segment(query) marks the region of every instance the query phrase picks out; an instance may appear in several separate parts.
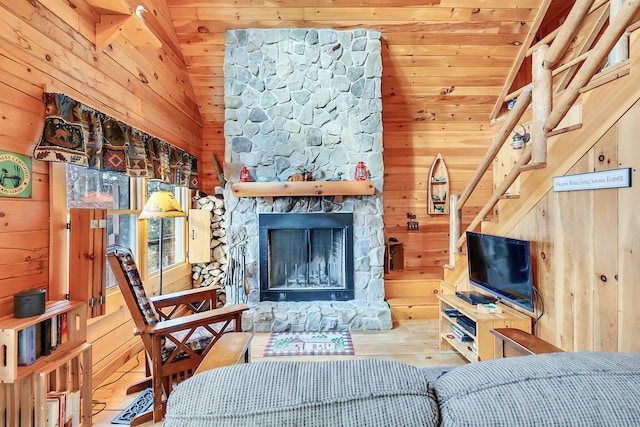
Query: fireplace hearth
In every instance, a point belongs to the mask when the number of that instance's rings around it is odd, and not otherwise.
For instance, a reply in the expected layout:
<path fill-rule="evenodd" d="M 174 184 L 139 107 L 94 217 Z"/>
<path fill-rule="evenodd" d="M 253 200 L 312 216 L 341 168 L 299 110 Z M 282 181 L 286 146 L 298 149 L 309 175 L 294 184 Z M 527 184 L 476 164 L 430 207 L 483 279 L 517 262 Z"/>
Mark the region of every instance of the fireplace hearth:
<path fill-rule="evenodd" d="M 353 213 L 268 213 L 259 215 L 260 273 L 260 301 L 345 301 L 354 299 L 353 274 Z"/>

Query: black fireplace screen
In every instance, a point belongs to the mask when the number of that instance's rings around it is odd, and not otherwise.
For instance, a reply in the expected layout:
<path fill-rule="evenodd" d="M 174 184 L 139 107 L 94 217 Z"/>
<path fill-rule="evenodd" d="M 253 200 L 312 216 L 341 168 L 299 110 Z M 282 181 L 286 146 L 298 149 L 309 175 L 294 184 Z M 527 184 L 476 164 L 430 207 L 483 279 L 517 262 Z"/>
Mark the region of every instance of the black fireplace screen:
<path fill-rule="evenodd" d="M 288 213 L 286 214 L 261 214 L 259 218 L 260 241 L 261 301 L 275 301 L 344 300 L 353 299 L 353 245 L 352 213 Z"/>

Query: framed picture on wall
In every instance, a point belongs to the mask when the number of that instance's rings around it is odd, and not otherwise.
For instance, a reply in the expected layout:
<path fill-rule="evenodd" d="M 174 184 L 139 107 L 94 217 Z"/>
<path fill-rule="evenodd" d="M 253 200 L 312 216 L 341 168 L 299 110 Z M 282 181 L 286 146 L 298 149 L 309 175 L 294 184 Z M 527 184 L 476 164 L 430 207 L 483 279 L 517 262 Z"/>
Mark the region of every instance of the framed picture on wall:
<path fill-rule="evenodd" d="M 32 165 L 30 157 L 14 153 L 4 151 L 0 151 L 0 197 L 31 198 L 32 182 Z"/>

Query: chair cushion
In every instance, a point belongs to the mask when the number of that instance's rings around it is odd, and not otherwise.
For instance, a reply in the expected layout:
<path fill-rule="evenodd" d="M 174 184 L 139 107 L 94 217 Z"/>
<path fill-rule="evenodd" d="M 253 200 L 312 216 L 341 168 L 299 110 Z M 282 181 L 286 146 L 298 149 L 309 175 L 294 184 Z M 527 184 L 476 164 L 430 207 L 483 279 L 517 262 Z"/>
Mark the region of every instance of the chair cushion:
<path fill-rule="evenodd" d="M 127 281 L 127 285 L 135 297 L 138 308 L 144 319 L 146 324 L 156 324 L 160 321 L 159 316 L 154 306 L 148 298 L 143 285 L 131 251 L 128 247 L 112 245 L 108 248 L 107 253 L 113 253 Z M 198 327 L 189 338 L 186 344 L 190 349 L 196 353 L 201 353 L 209 344 L 213 338 L 213 334 L 203 327 Z M 177 346 L 172 340 L 162 336 L 161 341 L 161 346 L 162 352 L 161 357 L 163 362 L 167 361 Z M 171 334 L 181 343 L 192 330 L 188 329 Z M 179 353 L 172 359 L 172 363 L 189 355 L 182 348 Z M 209 325 L 216 333 L 220 331 L 222 324 L 218 325 Z M 234 323 L 232 321 L 228 326 L 228 331 L 233 330 Z"/>
<path fill-rule="evenodd" d="M 640 354 L 581 352 L 571 353 L 556 353 L 491 360 L 458 367 L 443 375 L 435 384 L 436 393 L 442 417 L 442 426 L 625 426 L 636 425 L 640 417 L 640 406 L 637 401 L 640 388 Z"/>
<path fill-rule="evenodd" d="M 150 301 L 147 296 L 131 251 L 128 247 L 113 245 L 109 247 L 108 252 L 114 253 L 125 276 L 127 284 L 136 298 L 138 307 L 144 319 L 146 324 L 155 324 L 159 322 L 159 317 L 153 305 Z"/>
<path fill-rule="evenodd" d="M 193 332 L 185 345 L 197 354 L 198 354 L 205 350 L 206 348 L 212 340 L 214 336 L 207 328 L 201 327 L 197 327 Z M 162 350 L 162 358 L 163 362 L 167 361 L 177 346 L 171 339 L 167 339 L 163 341 Z M 222 327 L 225 323 L 219 323 L 207 325 L 217 334 L 224 333 L 230 333 L 235 331 L 235 321 L 231 321 L 223 331 Z M 170 334 L 182 343 L 183 338 L 192 330 L 188 329 Z M 174 359 L 174 361 L 187 356 L 185 351 L 182 349 Z"/>
<path fill-rule="evenodd" d="M 213 336 L 209 331 L 202 327 L 198 327 L 189 338 L 186 345 L 197 354 L 202 352 L 209 344 L 212 340 Z M 162 358 L 163 362 L 168 360 L 172 352 L 176 349 L 177 345 L 170 339 L 166 339 L 162 348 Z M 188 333 L 192 331 L 189 330 L 185 330 L 170 334 L 181 342 Z M 174 361 L 185 357 L 187 354 L 183 349 L 178 354 L 174 359 Z"/>
<path fill-rule="evenodd" d="M 322 426 L 438 426 L 438 409 L 427 379 L 422 370 L 410 365 L 379 359 L 363 359 L 313 362 L 275 361 L 236 365 L 209 370 L 194 376 L 179 384 L 168 398 L 164 427 L 249 426 L 307 427 Z"/>

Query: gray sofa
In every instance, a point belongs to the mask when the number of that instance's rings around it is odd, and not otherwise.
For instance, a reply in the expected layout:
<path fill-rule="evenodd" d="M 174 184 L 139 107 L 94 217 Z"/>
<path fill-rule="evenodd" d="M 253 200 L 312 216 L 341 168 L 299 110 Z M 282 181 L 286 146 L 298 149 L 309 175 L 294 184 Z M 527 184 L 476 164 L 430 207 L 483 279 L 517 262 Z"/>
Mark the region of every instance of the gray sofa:
<path fill-rule="evenodd" d="M 164 427 L 240 426 L 510 426 L 640 426 L 640 354 L 583 352 L 579 353 L 559 353 L 509 358 L 475 363 L 449 369 L 443 368 L 421 369 L 400 363 L 377 359 L 312 362 L 271 361 L 224 367 L 201 373 L 180 384 L 169 396 Z"/>

